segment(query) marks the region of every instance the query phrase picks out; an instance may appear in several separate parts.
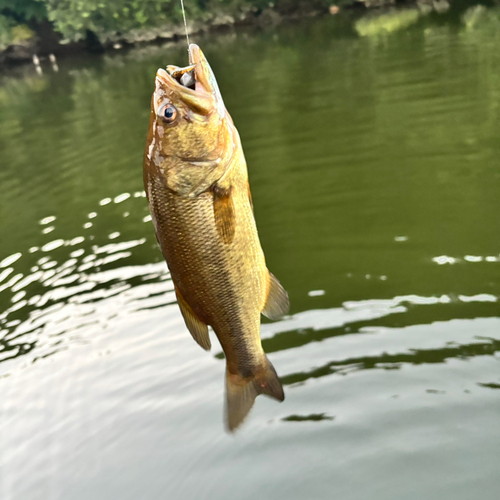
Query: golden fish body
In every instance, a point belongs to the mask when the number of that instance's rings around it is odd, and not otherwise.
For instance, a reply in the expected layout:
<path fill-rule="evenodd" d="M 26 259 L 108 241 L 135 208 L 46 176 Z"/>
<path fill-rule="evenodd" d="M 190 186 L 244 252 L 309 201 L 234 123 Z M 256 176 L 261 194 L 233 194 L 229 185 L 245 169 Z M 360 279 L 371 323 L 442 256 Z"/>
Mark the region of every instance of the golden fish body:
<path fill-rule="evenodd" d="M 263 393 L 282 401 L 285 395 L 274 369 L 263 351 L 260 336 L 260 313 L 274 319 L 288 311 L 288 296 L 277 280 L 267 269 L 255 222 L 250 194 L 246 164 L 238 133 L 224 105 L 213 73 L 201 50 L 195 45 L 190 45 L 190 61 L 194 68 L 195 89 L 186 88 L 164 70 L 158 70 L 152 102 L 150 125 L 144 159 L 144 182 L 157 239 L 170 270 L 180 308 L 188 328 L 196 341 L 205 349 L 211 348 L 207 325 L 212 327 L 220 342 L 226 357 L 226 419 L 229 430 L 236 428 L 246 416 L 258 394 Z"/>

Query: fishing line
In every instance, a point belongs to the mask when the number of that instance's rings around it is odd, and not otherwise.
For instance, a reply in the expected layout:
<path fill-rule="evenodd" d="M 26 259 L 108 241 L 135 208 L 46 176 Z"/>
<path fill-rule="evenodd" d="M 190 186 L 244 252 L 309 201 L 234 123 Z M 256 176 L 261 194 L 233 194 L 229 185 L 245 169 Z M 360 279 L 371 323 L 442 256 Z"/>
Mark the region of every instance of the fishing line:
<path fill-rule="evenodd" d="M 185 29 L 186 39 L 187 39 L 188 51 L 189 53 L 189 41 L 188 30 L 187 26 L 185 10 L 184 5 L 184 1 L 182 0 L 180 0 L 182 11 Z"/>

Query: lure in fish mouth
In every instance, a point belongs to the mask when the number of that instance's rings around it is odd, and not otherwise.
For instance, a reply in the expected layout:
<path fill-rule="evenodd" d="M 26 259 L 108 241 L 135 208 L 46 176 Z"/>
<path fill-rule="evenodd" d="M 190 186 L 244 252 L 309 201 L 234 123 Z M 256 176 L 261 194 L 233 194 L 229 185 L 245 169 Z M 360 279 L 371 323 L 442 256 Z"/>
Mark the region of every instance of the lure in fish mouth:
<path fill-rule="evenodd" d="M 283 401 L 284 393 L 275 370 L 262 349 L 260 335 L 260 313 L 274 320 L 287 313 L 289 306 L 288 295 L 276 278 L 268 271 L 256 228 L 245 160 L 239 135 L 225 106 L 214 74 L 200 48 L 193 44 L 189 46 L 190 64 L 184 68 L 172 66 L 157 71 L 151 105 L 150 123 L 144 157 L 144 182 L 156 235 L 171 274 L 179 306 L 187 327 L 196 342 L 207 351 L 211 347 L 208 326 L 212 328 L 220 342 L 226 358 L 226 426 L 232 431 L 243 421 L 259 393 Z"/>

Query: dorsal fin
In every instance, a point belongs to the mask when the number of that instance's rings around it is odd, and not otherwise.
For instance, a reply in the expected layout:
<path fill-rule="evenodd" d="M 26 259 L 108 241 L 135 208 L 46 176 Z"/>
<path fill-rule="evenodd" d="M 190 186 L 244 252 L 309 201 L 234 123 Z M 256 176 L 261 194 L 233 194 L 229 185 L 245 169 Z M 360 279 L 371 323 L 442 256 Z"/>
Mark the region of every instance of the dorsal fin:
<path fill-rule="evenodd" d="M 276 277 L 268 271 L 268 293 L 266 302 L 262 311 L 262 314 L 272 320 L 279 319 L 288 312 L 290 304 L 288 295 Z"/>
<path fill-rule="evenodd" d="M 180 309 L 186 325 L 195 341 L 205 350 L 211 350 L 211 345 L 207 325 L 199 319 L 187 302 L 186 302 L 177 286 L 175 286 L 175 291 Z"/>

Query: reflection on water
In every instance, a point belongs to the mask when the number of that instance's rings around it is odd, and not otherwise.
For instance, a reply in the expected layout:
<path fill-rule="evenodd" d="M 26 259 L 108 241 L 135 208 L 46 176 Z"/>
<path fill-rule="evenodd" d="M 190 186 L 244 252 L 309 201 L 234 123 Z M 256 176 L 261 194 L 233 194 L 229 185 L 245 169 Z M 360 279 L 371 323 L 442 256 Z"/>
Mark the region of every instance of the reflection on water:
<path fill-rule="evenodd" d="M 500 389 L 500 384 L 490 383 L 479 383 L 478 385 L 482 386 L 480 387 L 485 387 L 493 389 Z"/>
<path fill-rule="evenodd" d="M 288 318 L 262 326 L 263 344 L 287 387 L 287 401 L 278 406 L 261 399 L 237 437 L 226 437 L 221 426 L 222 385 L 220 348 L 205 354 L 193 343 L 181 319 L 167 268 L 156 245 L 142 188 L 141 165 L 152 81 L 157 67 L 185 59 L 184 47 L 148 47 L 100 59 L 61 61 L 59 73 L 3 75 L 0 90 L 0 362 L 2 499 L 26 498 L 234 498 L 234 490 L 243 498 L 454 498 L 496 498 L 498 483 L 500 319 L 499 131 L 500 105 L 499 51 L 478 22 L 486 13 L 481 9 L 460 29 L 409 20 L 393 29 L 393 18 L 359 25 L 366 36 L 356 38 L 339 19 L 283 27 L 277 32 L 200 40 L 217 75 L 226 102 L 241 133 L 248 162 L 259 230 L 269 265 L 290 293 L 293 308 Z"/>
<path fill-rule="evenodd" d="M 160 294 L 172 302 L 172 286 L 163 284 L 168 278 L 166 266 L 161 262 L 136 265 L 131 258 L 134 248 L 146 243 L 146 237 L 127 241 L 119 241 L 120 231 L 105 232 L 97 238 L 93 234 L 65 239 L 56 239 L 28 249 L 25 256 L 20 251 L 3 259 L 0 263 L 0 280 L 3 303 L 8 304 L 9 292 L 11 305 L 5 308 L 0 316 L 2 338 L 1 343 L 0 360 L 4 361 L 24 355 L 32 354 L 26 361 L 36 361 L 67 347 L 74 340 L 63 335 L 70 331 L 77 337 L 80 329 L 88 328 L 111 320 L 122 312 L 132 313 L 136 308 L 156 306 L 154 296 Z M 99 211 L 90 212 L 86 217 L 95 222 L 84 222 L 83 229 L 89 229 L 98 223 L 98 216 L 105 219 L 109 216 L 104 206 L 112 202 L 116 204 L 123 203 L 123 217 L 135 217 L 130 215 L 139 213 L 141 222 L 150 222 L 150 216 L 143 216 L 145 191 L 138 191 L 134 193 L 122 193 L 113 199 L 107 198 L 99 201 Z M 112 296 L 121 296 L 122 307 L 108 310 L 98 307 L 97 303 Z M 57 229 L 56 216 L 47 216 L 39 221 L 44 235 Z M 158 290 L 141 286 L 149 283 L 159 283 Z"/>
<path fill-rule="evenodd" d="M 323 413 L 319 414 L 303 415 L 291 415 L 282 419 L 284 421 L 298 422 L 307 421 L 313 421 L 330 420 L 334 420 L 334 417 L 332 417 L 328 416 Z"/>

